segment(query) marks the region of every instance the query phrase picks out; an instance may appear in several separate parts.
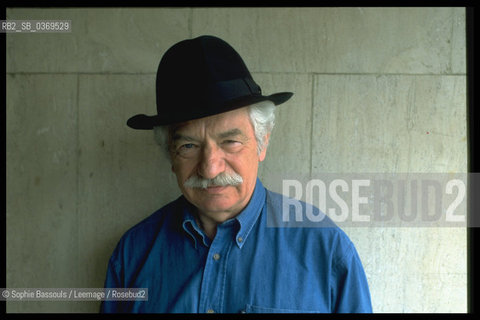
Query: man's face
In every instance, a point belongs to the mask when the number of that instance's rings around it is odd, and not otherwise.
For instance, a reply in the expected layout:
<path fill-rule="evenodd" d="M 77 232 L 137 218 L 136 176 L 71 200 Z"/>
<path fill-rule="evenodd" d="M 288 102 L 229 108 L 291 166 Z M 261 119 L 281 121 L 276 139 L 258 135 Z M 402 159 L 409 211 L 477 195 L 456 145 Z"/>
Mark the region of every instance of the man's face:
<path fill-rule="evenodd" d="M 247 205 L 255 186 L 259 162 L 265 159 L 266 147 L 259 156 L 257 152 L 257 143 L 255 139 L 254 130 L 249 117 L 248 109 L 245 107 L 228 112 L 196 120 L 189 121 L 181 124 L 173 130 L 171 141 L 172 170 L 176 174 L 179 187 L 186 198 L 199 209 L 201 214 L 218 223 L 222 222 L 236 215 Z M 237 173 L 243 178 L 243 182 L 236 186 L 197 188 L 190 188 L 183 185 L 191 177 L 197 175 L 202 178 L 212 179 L 221 173 Z"/>

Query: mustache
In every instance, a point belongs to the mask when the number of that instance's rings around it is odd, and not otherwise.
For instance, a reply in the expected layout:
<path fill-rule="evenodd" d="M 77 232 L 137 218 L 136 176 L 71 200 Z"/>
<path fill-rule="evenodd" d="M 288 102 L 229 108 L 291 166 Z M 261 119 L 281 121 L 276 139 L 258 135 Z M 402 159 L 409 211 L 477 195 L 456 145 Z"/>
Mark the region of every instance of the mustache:
<path fill-rule="evenodd" d="M 220 186 L 236 186 L 243 183 L 243 178 L 238 174 L 234 172 L 230 173 L 223 172 L 211 179 L 207 179 L 199 176 L 196 174 L 187 179 L 184 183 L 184 187 L 189 188 L 193 188 L 206 189 L 207 187 Z"/>

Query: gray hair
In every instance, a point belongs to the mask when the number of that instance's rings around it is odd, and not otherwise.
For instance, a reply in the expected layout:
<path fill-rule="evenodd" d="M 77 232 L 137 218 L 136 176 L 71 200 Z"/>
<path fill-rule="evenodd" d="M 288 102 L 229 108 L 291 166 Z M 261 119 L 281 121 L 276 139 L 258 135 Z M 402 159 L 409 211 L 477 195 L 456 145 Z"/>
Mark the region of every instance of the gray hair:
<path fill-rule="evenodd" d="M 267 145 L 267 137 L 272 131 L 275 124 L 275 106 L 273 102 L 269 101 L 262 101 L 248 106 L 248 111 L 251 123 L 252 123 L 257 144 L 257 151 L 259 155 Z M 161 146 L 169 157 L 170 139 L 172 126 L 157 126 L 152 129 L 154 129 L 154 138 L 157 144 Z"/>

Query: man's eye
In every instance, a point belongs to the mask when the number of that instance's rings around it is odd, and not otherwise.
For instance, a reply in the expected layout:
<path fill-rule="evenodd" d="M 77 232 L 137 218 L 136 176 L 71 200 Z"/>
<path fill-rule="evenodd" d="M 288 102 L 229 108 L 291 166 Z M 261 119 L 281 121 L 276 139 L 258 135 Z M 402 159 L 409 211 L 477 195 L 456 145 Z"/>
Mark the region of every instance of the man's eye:
<path fill-rule="evenodd" d="M 186 149 L 191 149 L 195 147 L 195 145 L 191 143 L 187 144 L 185 144 L 180 147 Z"/>
<path fill-rule="evenodd" d="M 197 145 L 193 143 L 188 143 L 178 146 L 176 150 L 178 155 L 183 156 L 193 156 L 196 152 L 198 149 Z"/>
<path fill-rule="evenodd" d="M 226 140 L 222 142 L 223 145 L 223 149 L 227 151 L 228 152 L 235 152 L 240 150 L 242 145 L 242 143 L 238 141 L 234 140 Z"/>
<path fill-rule="evenodd" d="M 223 145 L 227 147 L 241 146 L 241 142 L 234 140 L 226 140 L 222 142 Z"/>

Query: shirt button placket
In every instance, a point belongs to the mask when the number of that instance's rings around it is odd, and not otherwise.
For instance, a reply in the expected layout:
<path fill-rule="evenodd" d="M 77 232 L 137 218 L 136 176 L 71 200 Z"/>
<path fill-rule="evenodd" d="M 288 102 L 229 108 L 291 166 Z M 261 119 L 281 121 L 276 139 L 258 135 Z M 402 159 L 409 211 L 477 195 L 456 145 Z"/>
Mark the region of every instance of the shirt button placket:
<path fill-rule="evenodd" d="M 223 302 L 224 300 L 226 269 L 225 263 L 228 256 L 228 252 L 231 245 L 232 234 L 230 228 L 217 228 L 217 234 L 210 245 L 208 257 L 204 267 L 203 276 L 201 287 L 199 308 L 200 312 L 213 313 L 223 312 Z"/>
<path fill-rule="evenodd" d="M 218 261 L 220 258 L 221 257 L 219 253 L 214 253 L 216 254 L 213 254 L 212 258 L 216 261 Z M 207 309 L 206 313 L 215 313 L 214 309 L 210 308 L 208 309 Z"/>

